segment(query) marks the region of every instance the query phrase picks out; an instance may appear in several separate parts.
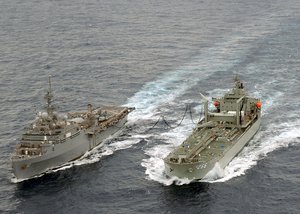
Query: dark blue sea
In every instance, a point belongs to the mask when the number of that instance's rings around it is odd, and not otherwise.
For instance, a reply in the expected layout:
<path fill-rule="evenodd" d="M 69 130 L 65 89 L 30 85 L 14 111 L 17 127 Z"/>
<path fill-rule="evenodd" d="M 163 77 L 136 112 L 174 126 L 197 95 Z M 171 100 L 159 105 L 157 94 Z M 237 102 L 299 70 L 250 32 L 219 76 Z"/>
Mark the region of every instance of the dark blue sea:
<path fill-rule="evenodd" d="M 141 213 L 161 213 L 168 214 L 179 213 L 300 213 L 300 0 L 294 0 L 163 0 L 152 1 L 132 0 L 1 0 L 0 5 L 0 157 L 0 213 Z M 100 105 L 118 105 L 133 106 L 137 109 L 129 116 L 127 125 L 114 136 L 107 140 L 104 147 L 94 149 L 81 158 L 54 171 L 33 179 L 20 182 L 13 177 L 10 158 L 26 126 L 33 121 L 37 113 L 45 107 L 44 96 L 49 75 L 52 75 L 52 87 L 55 92 L 55 102 L 60 112 L 85 109 L 87 104 Z M 220 173 L 221 177 L 192 183 L 186 180 L 175 180 L 164 176 L 163 158 L 189 135 L 201 113 L 200 91 L 208 97 L 220 96 L 233 86 L 233 78 L 237 73 L 243 81 L 249 94 L 260 98 L 263 104 L 262 111 L 263 120 L 260 130 L 238 156 Z M 181 122 L 187 105 L 191 110 Z M 161 121 L 154 125 L 163 116 L 171 128 Z"/>

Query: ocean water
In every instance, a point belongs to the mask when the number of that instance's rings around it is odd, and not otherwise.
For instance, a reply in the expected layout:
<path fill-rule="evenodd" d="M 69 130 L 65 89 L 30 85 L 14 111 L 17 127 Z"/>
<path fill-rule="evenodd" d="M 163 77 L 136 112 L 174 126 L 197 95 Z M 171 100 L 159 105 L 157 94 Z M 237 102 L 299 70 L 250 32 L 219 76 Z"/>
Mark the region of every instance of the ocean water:
<path fill-rule="evenodd" d="M 177 1 L 98 0 L 82 1 L 53 0 L 49 1 L 33 0 L 0 1 L 0 98 L 1 102 L 0 145 L 0 213 L 242 213 L 299 213 L 300 209 L 300 69 L 300 2 L 296 0 L 275 0 Z M 127 126 L 116 135 L 107 140 L 104 147 L 94 149 L 83 157 L 52 172 L 30 180 L 19 182 L 12 175 L 10 158 L 25 126 L 35 118 L 35 114 L 44 107 L 43 96 L 47 88 L 47 79 L 50 74 L 56 98 L 56 104 L 61 112 L 85 108 L 87 103 L 135 106 L 136 110 L 129 115 Z M 261 98 L 263 105 L 263 121 L 258 133 L 236 158 L 223 170 L 214 169 L 220 178 L 208 178 L 204 181 L 192 183 L 187 180 L 176 180 L 165 177 L 163 170 L 163 158 L 190 134 L 202 111 L 199 91 L 209 97 L 221 95 L 232 87 L 234 74 L 239 74 L 250 94 Z M 191 107 L 191 113 L 182 119 L 187 105 Z M 163 116 L 172 128 L 161 122 L 155 123 Z"/>

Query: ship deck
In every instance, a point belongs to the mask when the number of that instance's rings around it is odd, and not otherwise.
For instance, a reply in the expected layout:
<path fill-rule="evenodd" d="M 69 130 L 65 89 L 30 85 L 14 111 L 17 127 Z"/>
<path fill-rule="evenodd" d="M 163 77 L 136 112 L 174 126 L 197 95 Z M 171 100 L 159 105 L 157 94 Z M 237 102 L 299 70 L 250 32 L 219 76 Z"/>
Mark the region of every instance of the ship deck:
<path fill-rule="evenodd" d="M 203 127 L 199 129 L 195 129 L 191 135 L 173 152 L 169 154 L 168 159 L 173 163 L 181 163 L 202 162 L 206 162 L 209 160 L 217 158 L 223 156 L 224 153 L 234 145 L 234 140 L 238 138 L 243 132 L 238 130 L 237 128 L 223 127 L 220 125 L 213 127 Z"/>

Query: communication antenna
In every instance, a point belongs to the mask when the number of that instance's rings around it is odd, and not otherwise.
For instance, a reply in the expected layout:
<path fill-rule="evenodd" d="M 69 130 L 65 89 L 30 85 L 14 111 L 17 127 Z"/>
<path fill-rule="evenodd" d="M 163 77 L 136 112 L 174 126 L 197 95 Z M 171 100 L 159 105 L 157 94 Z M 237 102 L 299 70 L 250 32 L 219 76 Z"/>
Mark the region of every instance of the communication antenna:
<path fill-rule="evenodd" d="M 51 76 L 50 74 L 48 78 L 49 84 L 49 91 L 51 92 L 52 91 L 51 86 Z"/>
<path fill-rule="evenodd" d="M 51 85 L 51 75 L 49 75 L 49 79 L 48 80 L 49 84 L 49 88 L 44 98 L 46 99 L 47 103 L 47 112 L 49 116 L 53 116 L 52 115 L 54 108 L 51 104 L 52 104 L 53 95 Z"/>

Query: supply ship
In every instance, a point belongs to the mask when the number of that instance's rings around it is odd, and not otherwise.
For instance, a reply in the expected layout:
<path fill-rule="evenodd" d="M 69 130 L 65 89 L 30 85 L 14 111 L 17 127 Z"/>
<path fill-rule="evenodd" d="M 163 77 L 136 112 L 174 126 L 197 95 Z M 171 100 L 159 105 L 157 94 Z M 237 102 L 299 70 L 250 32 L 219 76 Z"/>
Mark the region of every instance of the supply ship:
<path fill-rule="evenodd" d="M 214 106 L 214 110 L 208 111 L 208 100 L 205 96 L 201 94 L 202 98 L 205 100 L 204 105 L 204 118 L 197 124 L 192 133 L 187 139 L 164 159 L 166 175 L 170 177 L 187 178 L 190 180 L 201 180 L 211 170 L 218 164 L 223 169 L 243 148 L 251 139 L 259 129 L 261 121 L 261 101 L 256 98 L 248 96 L 244 88 L 244 85 L 236 76 L 234 88 L 220 98 L 212 98 Z"/>
<path fill-rule="evenodd" d="M 53 104 L 53 93 L 51 87 L 51 80 L 49 76 L 49 88 L 45 96 L 47 104 L 46 112 L 40 112 L 34 122 L 27 127 L 25 132 L 22 136 L 20 141 L 17 145 L 14 153 L 11 159 L 12 163 L 13 173 L 17 179 L 28 179 L 46 172 L 47 171 L 79 158 L 94 147 L 103 145 L 104 140 L 115 133 L 122 128 L 126 121 L 128 114 L 135 108 L 111 106 L 104 106 L 95 108 L 90 104 L 87 105 L 87 110 L 84 111 L 70 112 L 63 116 L 57 112 Z"/>

